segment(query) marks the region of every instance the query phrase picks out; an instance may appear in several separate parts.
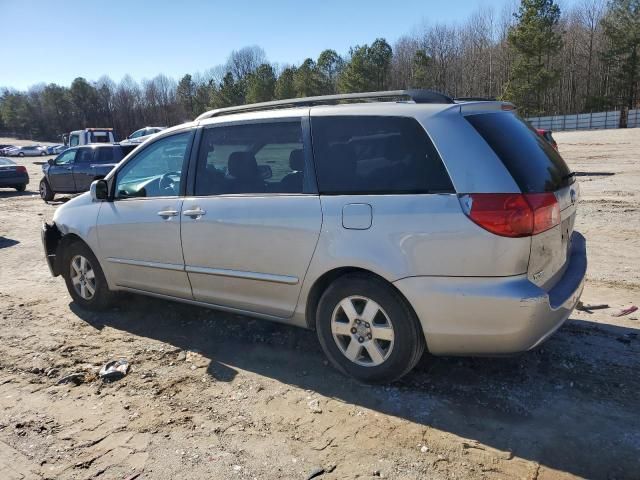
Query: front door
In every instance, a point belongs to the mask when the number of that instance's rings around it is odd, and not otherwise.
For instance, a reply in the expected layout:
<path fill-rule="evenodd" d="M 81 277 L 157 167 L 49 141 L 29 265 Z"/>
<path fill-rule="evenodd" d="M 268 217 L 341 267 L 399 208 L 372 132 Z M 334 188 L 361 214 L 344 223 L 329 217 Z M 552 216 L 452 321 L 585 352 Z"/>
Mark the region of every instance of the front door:
<path fill-rule="evenodd" d="M 73 166 L 74 166 L 77 149 L 71 149 L 64 152 L 54 160 L 54 164 L 49 166 L 47 173 L 49 183 L 53 191 L 58 192 L 71 192 L 75 191 L 75 187 L 73 175 Z"/>
<path fill-rule="evenodd" d="M 194 195 L 186 198 L 182 210 L 182 242 L 185 264 L 196 300 L 241 310 L 282 318 L 289 317 L 294 311 L 303 280 L 318 240 L 321 224 L 321 209 L 319 197 L 305 180 L 310 153 L 303 145 L 301 121 L 297 119 L 216 127 L 204 130 L 199 152 Z"/>
<path fill-rule="evenodd" d="M 180 185 L 183 180 L 184 167 L 192 139 L 192 132 L 188 131 L 160 138 L 139 152 L 116 172 L 112 201 L 103 203 L 99 212 L 97 229 L 101 256 L 101 263 L 107 271 L 109 279 L 118 286 L 188 299 L 192 298 L 190 286 L 185 272 L 180 241 L 180 215 L 183 199 L 180 195 Z"/>

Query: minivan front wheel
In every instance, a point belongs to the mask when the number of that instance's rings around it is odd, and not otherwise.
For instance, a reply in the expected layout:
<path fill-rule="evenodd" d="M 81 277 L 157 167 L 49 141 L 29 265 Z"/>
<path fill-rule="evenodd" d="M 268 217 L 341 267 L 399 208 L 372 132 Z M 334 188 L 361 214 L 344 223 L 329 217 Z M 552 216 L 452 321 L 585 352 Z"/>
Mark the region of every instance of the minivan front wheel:
<path fill-rule="evenodd" d="M 97 259 L 89 247 L 80 241 L 75 241 L 68 246 L 64 256 L 63 274 L 68 291 L 76 304 L 87 310 L 101 310 L 109 307 L 112 303 L 114 294 L 109 290 L 106 279 Z"/>
<path fill-rule="evenodd" d="M 414 313 L 397 291 L 377 277 L 357 273 L 341 277 L 328 287 L 320 300 L 316 317 L 316 326 L 319 339 L 325 353 L 333 365 L 342 372 L 364 382 L 377 383 L 394 381 L 406 374 L 414 367 L 424 352 L 425 342 L 419 322 Z"/>

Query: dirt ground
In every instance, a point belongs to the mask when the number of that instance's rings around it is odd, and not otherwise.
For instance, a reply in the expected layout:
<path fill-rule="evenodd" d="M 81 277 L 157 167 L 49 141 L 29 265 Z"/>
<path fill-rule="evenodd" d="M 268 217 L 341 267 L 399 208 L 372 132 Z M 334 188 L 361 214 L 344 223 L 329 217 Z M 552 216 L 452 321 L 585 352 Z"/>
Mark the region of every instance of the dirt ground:
<path fill-rule="evenodd" d="M 49 277 L 40 242 L 40 225 L 61 203 L 44 204 L 37 193 L 42 158 L 20 159 L 32 177 L 26 193 L 0 189 L 0 477 L 4 479 L 58 478 L 62 479 L 271 478 L 304 479 L 325 470 L 318 478 L 497 479 L 640 478 L 640 312 L 616 319 L 611 313 L 640 300 L 640 129 L 556 134 L 562 154 L 579 176 L 583 195 L 576 227 L 586 235 L 590 265 L 583 302 L 610 304 L 610 309 L 574 313 L 566 325 L 538 350 L 511 358 L 436 358 L 426 355 L 416 369 L 398 384 L 377 387 L 363 386 L 336 373 L 325 360 L 313 332 L 189 306 L 135 296 L 124 296 L 120 308 L 100 314 L 85 313 L 71 303 L 62 279 Z M 57 383 L 66 373 L 95 372 L 106 361 L 125 357 L 131 364 L 131 373 L 113 384 L 90 379 L 79 385 Z"/>

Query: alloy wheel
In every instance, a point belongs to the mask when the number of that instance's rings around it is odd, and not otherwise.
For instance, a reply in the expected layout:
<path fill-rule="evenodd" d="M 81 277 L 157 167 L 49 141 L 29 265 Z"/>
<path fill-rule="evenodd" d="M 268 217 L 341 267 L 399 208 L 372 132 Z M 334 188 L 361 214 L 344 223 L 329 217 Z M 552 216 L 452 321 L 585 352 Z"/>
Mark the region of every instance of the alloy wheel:
<path fill-rule="evenodd" d="M 79 296 L 85 300 L 91 300 L 95 294 L 96 290 L 96 284 L 95 273 L 88 259 L 81 255 L 76 255 L 71 259 L 70 266 L 70 276 L 74 289 Z"/>
<path fill-rule="evenodd" d="M 392 352 L 395 337 L 393 326 L 389 317 L 379 304 L 369 298 L 361 296 L 350 296 L 340 301 L 333 311 L 331 322 L 331 330 L 336 344 L 344 356 L 354 363 L 367 367 L 378 366 L 385 362 Z"/>

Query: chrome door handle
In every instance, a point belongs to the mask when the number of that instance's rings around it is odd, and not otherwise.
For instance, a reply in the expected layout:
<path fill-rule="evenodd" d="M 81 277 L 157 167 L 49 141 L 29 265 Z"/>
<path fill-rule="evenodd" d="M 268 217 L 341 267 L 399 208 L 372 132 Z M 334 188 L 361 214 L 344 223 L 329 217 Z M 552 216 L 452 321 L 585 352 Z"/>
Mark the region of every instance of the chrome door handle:
<path fill-rule="evenodd" d="M 162 216 L 160 217 L 166 218 L 173 217 L 178 215 L 178 211 L 174 210 L 165 210 L 157 212 L 157 215 Z"/>
<path fill-rule="evenodd" d="M 206 211 L 200 208 L 194 208 L 196 209 L 185 210 L 181 213 L 186 216 L 196 219 L 206 214 Z"/>

